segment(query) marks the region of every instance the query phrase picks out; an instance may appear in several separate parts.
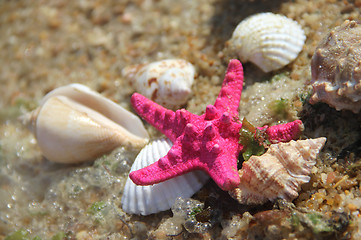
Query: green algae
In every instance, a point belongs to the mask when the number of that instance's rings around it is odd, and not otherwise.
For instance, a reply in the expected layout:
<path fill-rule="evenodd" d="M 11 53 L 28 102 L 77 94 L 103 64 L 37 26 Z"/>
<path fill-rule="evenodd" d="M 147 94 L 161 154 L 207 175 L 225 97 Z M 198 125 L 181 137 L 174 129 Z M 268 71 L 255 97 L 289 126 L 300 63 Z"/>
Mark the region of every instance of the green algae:
<path fill-rule="evenodd" d="M 269 105 L 269 108 L 272 113 L 278 118 L 283 119 L 287 118 L 288 113 L 289 103 L 288 99 L 281 98 L 277 100 L 276 100 Z"/>
<path fill-rule="evenodd" d="M 303 214 L 299 212 L 293 212 L 289 220 L 291 224 L 294 228 L 299 229 L 303 227 L 301 226 L 307 226 L 316 235 L 327 235 L 332 234 L 341 230 L 343 230 L 337 225 L 341 225 L 338 222 L 336 223 L 332 221 L 328 218 L 323 215 L 323 214 L 316 212 L 311 212 Z"/>
<path fill-rule="evenodd" d="M 68 238 L 66 234 L 65 233 L 61 231 L 61 232 L 56 233 L 51 239 L 52 240 L 63 240 Z"/>
<path fill-rule="evenodd" d="M 333 230 L 332 226 L 326 221 L 324 219 L 322 215 L 317 213 L 309 213 L 305 216 L 311 221 L 312 225 L 312 229 L 315 234 L 318 234 L 322 232 L 332 232 Z"/>
<path fill-rule="evenodd" d="M 26 230 L 24 229 L 20 229 L 10 234 L 3 239 L 6 240 L 43 240 L 39 236 L 31 237 L 31 234 Z M 56 234 L 52 236 L 50 240 L 61 240 L 68 239 L 68 238 L 67 234 L 61 231 L 59 232 L 56 233 Z"/>
<path fill-rule="evenodd" d="M 244 160 L 248 160 L 252 155 L 260 156 L 261 155 L 265 152 L 265 148 L 264 147 L 257 139 L 258 139 L 257 135 L 261 134 L 260 133 L 255 127 L 244 118 L 242 122 L 242 129 L 241 127 L 240 134 L 239 143 L 244 146 L 244 148 L 242 152 L 242 155 Z"/>
<path fill-rule="evenodd" d="M 92 216 L 93 216 L 95 222 L 100 223 L 105 221 L 105 217 L 107 214 L 107 209 L 108 205 L 106 202 L 100 201 L 99 202 L 95 202 L 88 208 L 87 213 Z"/>
<path fill-rule="evenodd" d="M 0 109 L 0 122 L 3 122 L 7 120 L 15 120 L 21 115 L 26 112 L 28 112 L 36 108 L 36 104 L 34 100 L 29 100 L 21 98 L 17 98 L 13 104 L 13 105 L 7 107 L 1 108 Z"/>
<path fill-rule="evenodd" d="M 12 233 L 7 236 L 6 236 L 4 240 L 41 240 L 41 238 L 37 236 L 36 236 L 32 238 L 27 230 L 23 229 L 20 229 Z"/>

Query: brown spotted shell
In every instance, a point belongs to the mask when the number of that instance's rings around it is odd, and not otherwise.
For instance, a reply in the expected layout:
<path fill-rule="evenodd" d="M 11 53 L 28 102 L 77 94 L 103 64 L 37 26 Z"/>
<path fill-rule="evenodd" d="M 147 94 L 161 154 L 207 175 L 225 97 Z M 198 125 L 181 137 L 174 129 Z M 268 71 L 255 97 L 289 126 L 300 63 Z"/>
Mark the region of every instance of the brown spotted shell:
<path fill-rule="evenodd" d="M 187 61 L 182 59 L 166 59 L 160 61 L 144 64 L 134 65 L 125 67 L 122 71 L 123 76 L 127 78 L 135 88 L 135 90 L 150 99 L 167 108 L 176 109 L 185 104 L 187 101 L 191 93 L 191 89 L 195 76 L 195 69 L 193 65 Z"/>
<path fill-rule="evenodd" d="M 346 20 L 342 25 L 334 29 L 324 38 L 316 49 L 311 61 L 313 94 L 310 100 L 312 104 L 320 101 L 328 104 L 338 110 L 346 109 L 358 113 L 361 109 L 361 25 L 361 21 L 352 21 Z"/>
<path fill-rule="evenodd" d="M 280 198 L 291 201 L 297 197 L 301 185 L 310 181 L 311 168 L 315 165 L 317 155 L 326 142 L 326 138 L 320 137 L 321 138 L 293 141 L 285 143 L 280 143 L 271 145 L 267 152 L 260 156 L 252 156 L 249 160 L 244 162 L 239 172 L 240 180 L 240 185 L 228 193 L 242 204 L 260 204 Z"/>

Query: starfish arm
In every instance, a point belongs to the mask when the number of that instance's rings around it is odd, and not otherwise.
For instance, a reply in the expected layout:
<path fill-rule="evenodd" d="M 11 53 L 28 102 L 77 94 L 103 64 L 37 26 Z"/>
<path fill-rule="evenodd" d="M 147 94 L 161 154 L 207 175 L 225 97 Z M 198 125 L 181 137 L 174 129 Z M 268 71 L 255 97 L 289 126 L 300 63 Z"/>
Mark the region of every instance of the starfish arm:
<path fill-rule="evenodd" d="M 150 185 L 162 182 L 194 170 L 202 170 L 208 173 L 208 174 L 222 190 L 227 191 L 232 189 L 239 185 L 240 181 L 239 175 L 237 171 L 237 161 L 236 154 L 226 151 L 215 157 L 214 161 L 207 160 L 203 161 L 198 159 L 183 161 L 180 156 L 175 154 L 179 151 L 172 148 L 165 157 L 163 157 L 158 161 L 144 168 L 134 171 L 129 174 L 130 179 L 137 185 Z M 212 158 L 206 154 L 202 157 L 207 159 Z"/>
<path fill-rule="evenodd" d="M 177 151 L 178 153 L 180 148 L 178 144 L 174 144 L 171 149 L 166 156 L 162 157 L 156 162 L 144 168 L 134 171 L 129 174 L 130 179 L 137 185 L 150 185 L 162 182 L 175 177 L 197 169 L 196 162 L 188 161 L 184 162 L 178 154 L 177 156 Z"/>
<path fill-rule="evenodd" d="M 238 117 L 238 109 L 242 91 L 243 85 L 243 68 L 241 62 L 233 58 L 229 63 L 223 84 L 219 94 L 215 102 L 214 106 L 222 112 L 228 112 L 231 117 Z"/>
<path fill-rule="evenodd" d="M 266 131 L 267 136 L 268 134 L 268 139 L 272 142 L 270 143 L 286 142 L 298 139 L 302 132 L 304 128 L 303 124 L 301 120 L 295 120 L 295 121 L 283 124 L 276 125 L 274 126 L 268 127 L 258 128 L 261 130 L 265 128 L 267 128 Z"/>
<path fill-rule="evenodd" d="M 177 112 L 167 109 L 156 103 L 148 99 L 142 95 L 137 93 L 134 93 L 131 98 L 132 105 L 135 110 L 142 118 L 153 126 L 169 138 L 173 143 L 184 128 L 186 124 L 187 115 L 192 114 L 184 110 L 178 110 Z"/>
<path fill-rule="evenodd" d="M 234 153 L 234 151 L 228 151 L 226 148 L 225 151 L 217 155 L 211 165 L 207 164 L 203 164 L 202 169 L 207 172 L 217 185 L 224 191 L 228 191 L 236 187 L 240 184 L 240 178 L 237 169 L 237 159 L 238 153 Z"/>

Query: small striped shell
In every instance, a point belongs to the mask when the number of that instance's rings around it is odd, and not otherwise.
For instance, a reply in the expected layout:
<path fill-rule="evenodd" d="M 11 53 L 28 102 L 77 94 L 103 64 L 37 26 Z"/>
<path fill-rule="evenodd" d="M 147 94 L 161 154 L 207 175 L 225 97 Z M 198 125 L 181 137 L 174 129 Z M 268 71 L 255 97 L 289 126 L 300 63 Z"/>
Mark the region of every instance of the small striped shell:
<path fill-rule="evenodd" d="M 253 156 L 247 161 L 243 163 L 242 167 L 239 171 L 240 179 L 240 185 L 228 193 L 242 204 L 262 204 L 268 201 L 273 201 L 277 198 L 281 198 L 290 201 L 296 198 L 302 184 L 309 182 L 311 170 L 315 164 L 317 155 L 326 142 L 326 138 L 320 137 L 321 138 L 293 141 L 285 143 L 280 143 L 271 145 L 267 152 L 260 156 Z"/>
<path fill-rule="evenodd" d="M 244 20 L 236 27 L 230 40 L 230 44 L 232 48 L 237 54 L 242 62 L 246 62 L 249 61 L 255 64 L 265 72 L 268 72 L 279 69 L 285 66 L 295 59 L 303 47 L 306 37 L 300 25 L 296 22 L 282 15 L 270 13 L 260 13 L 249 17 Z"/>
<path fill-rule="evenodd" d="M 165 107 L 169 108 L 176 109 L 185 104 L 191 92 L 191 87 L 193 83 L 195 75 L 195 69 L 192 64 L 182 59 L 167 59 L 165 60 L 159 61 L 147 64 L 133 65 L 123 69 L 122 73 L 132 84 L 139 93 Z"/>
<path fill-rule="evenodd" d="M 125 185 L 122 198 L 122 208 L 126 213 L 146 215 L 170 209 L 178 197 L 187 198 L 191 197 L 195 193 L 204 185 L 209 178 L 207 174 L 201 171 L 194 171 L 157 184 L 146 186 L 141 186 L 135 185 L 129 177 L 128 178 Z M 159 160 L 159 159 L 167 154 L 173 144 L 169 139 L 162 138 L 154 141 L 145 146 L 138 155 L 135 160 L 130 171 L 134 171 L 145 167 Z"/>
<path fill-rule="evenodd" d="M 311 61 L 313 95 L 310 99 L 311 104 L 321 101 L 326 103 L 338 110 L 346 109 L 358 114 L 361 110 L 361 21 L 352 21 L 346 20 L 342 25 L 330 31 L 320 43 L 316 49 Z"/>

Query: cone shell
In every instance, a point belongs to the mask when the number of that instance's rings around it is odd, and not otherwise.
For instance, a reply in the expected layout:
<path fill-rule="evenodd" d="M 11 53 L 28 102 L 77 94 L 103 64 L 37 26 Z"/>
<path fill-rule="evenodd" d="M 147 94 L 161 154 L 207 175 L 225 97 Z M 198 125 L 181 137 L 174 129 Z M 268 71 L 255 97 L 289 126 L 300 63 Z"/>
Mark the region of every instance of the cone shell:
<path fill-rule="evenodd" d="M 312 84 L 314 92 L 310 100 L 311 103 L 322 101 L 339 110 L 345 109 L 350 110 L 357 114 L 361 109 L 361 23 L 360 21 L 352 21 L 346 20 L 343 24 L 330 32 L 322 41 L 316 49 L 311 61 L 312 79 Z"/>
<path fill-rule="evenodd" d="M 300 25 L 291 19 L 281 15 L 270 13 L 260 13 L 247 18 L 240 23 L 239 24 L 234 31 L 232 37 L 229 42 L 232 48 L 237 54 L 242 62 L 246 62 L 249 61 L 255 64 L 265 72 L 268 72 L 279 69 L 285 66 L 295 59 L 303 47 L 306 37 Z"/>
<path fill-rule="evenodd" d="M 110 151 L 119 146 L 137 147 L 140 148 L 148 142 L 148 135 L 141 121 L 138 117 L 97 93 L 82 85 L 78 84 L 72 84 L 54 90 L 44 97 L 39 107 L 35 110 L 22 117 L 23 123 L 27 124 L 36 137 L 39 146 L 43 154 L 48 160 L 61 163 L 77 163 L 94 159 Z"/>
<path fill-rule="evenodd" d="M 285 143 L 280 143 L 271 145 L 267 152 L 260 156 L 253 156 L 247 161 L 243 163 L 242 167 L 239 171 L 240 179 L 240 185 L 236 188 L 229 192 L 231 196 L 237 200 L 242 204 L 262 204 L 268 201 L 273 201 L 277 198 L 281 198 L 290 201 L 296 198 L 302 184 L 309 182 L 310 178 L 311 169 L 315 164 L 317 155 L 326 142 L 326 138 L 322 138 L 293 141 Z"/>
<path fill-rule="evenodd" d="M 129 177 L 128 178 L 125 185 L 122 198 L 122 208 L 126 213 L 146 215 L 170 209 L 178 197 L 189 198 L 201 188 L 209 178 L 207 174 L 201 171 L 194 171 L 157 184 L 146 186 L 141 186 L 135 185 Z M 131 168 L 131 172 L 145 167 L 157 161 L 162 157 L 165 156 L 172 146 L 172 142 L 168 139 L 159 139 L 152 142 L 143 148 L 136 158 Z"/>
<path fill-rule="evenodd" d="M 176 109 L 185 104 L 191 92 L 191 87 L 193 83 L 195 75 L 195 67 L 190 63 L 181 59 L 169 59 L 146 64 L 144 64 L 129 66 L 123 69 L 122 73 L 131 83 L 139 93 L 165 107 L 169 108 Z"/>

